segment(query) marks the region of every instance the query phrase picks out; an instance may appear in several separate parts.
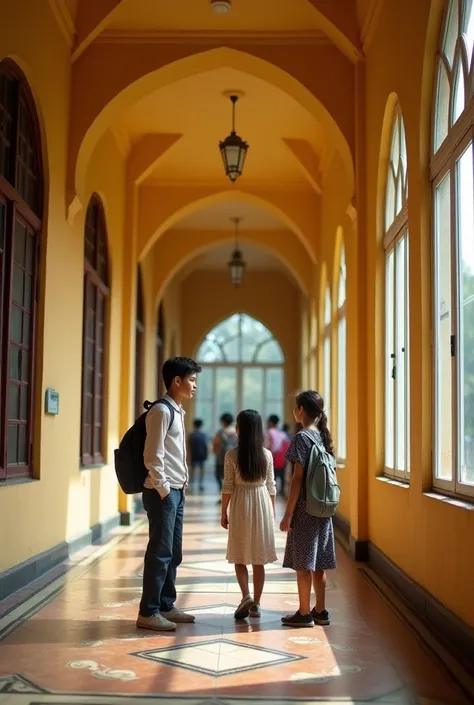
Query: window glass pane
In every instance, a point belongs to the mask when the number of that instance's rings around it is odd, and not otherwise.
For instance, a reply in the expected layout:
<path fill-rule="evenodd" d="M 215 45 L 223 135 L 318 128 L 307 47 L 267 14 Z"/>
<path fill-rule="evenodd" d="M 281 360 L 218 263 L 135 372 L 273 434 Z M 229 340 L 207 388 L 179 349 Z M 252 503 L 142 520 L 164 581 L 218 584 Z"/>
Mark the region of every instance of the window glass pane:
<path fill-rule="evenodd" d="M 224 360 L 222 352 L 220 347 L 216 343 L 206 339 L 199 349 L 197 355 L 197 360 L 201 363 L 208 363 L 222 361 Z"/>
<path fill-rule="evenodd" d="M 217 428 L 217 420 L 214 416 L 214 406 L 213 401 L 200 399 L 198 396 L 196 407 L 196 418 L 200 418 L 203 422 L 203 430 L 206 434 L 211 435 L 214 433 Z"/>
<path fill-rule="evenodd" d="M 198 375 L 198 398 L 209 400 L 213 398 L 214 389 L 213 386 L 213 382 L 214 372 L 212 368 L 206 367 L 202 367 L 202 373 Z"/>
<path fill-rule="evenodd" d="M 272 337 L 271 332 L 261 322 L 256 320 L 245 314 L 241 315 L 242 337 L 253 340 L 255 344 L 261 343 L 268 338 Z"/>
<path fill-rule="evenodd" d="M 408 453 L 407 442 L 407 413 L 408 401 L 407 396 L 408 390 L 407 385 L 408 335 L 408 311 L 407 288 L 407 239 L 405 236 L 398 244 L 396 250 L 395 314 L 396 355 L 395 362 L 395 390 L 396 398 L 395 402 L 396 414 L 395 426 L 396 442 L 396 470 L 404 472 L 407 468 L 407 457 Z"/>
<path fill-rule="evenodd" d="M 263 407 L 264 387 L 264 368 L 256 367 L 251 368 L 244 368 L 243 373 L 243 387 L 242 400 L 243 408 L 252 409 L 256 410 L 263 415 L 264 411 Z"/>
<path fill-rule="evenodd" d="M 236 314 L 222 322 L 212 330 L 208 337 L 215 340 L 220 343 L 223 343 L 230 338 L 239 335 L 240 316 Z"/>
<path fill-rule="evenodd" d="M 238 362 L 240 359 L 240 341 L 238 337 L 236 337 L 223 344 L 223 349 L 226 360 L 230 362 Z"/>
<path fill-rule="evenodd" d="M 326 326 L 331 324 L 331 300 L 330 291 L 329 287 L 326 288 L 325 297 L 324 322 Z"/>
<path fill-rule="evenodd" d="M 451 66 L 453 65 L 453 61 L 456 43 L 459 31 L 458 0 L 451 0 L 443 46 L 443 51 Z"/>
<path fill-rule="evenodd" d="M 386 232 L 390 227 L 393 222 L 395 217 L 395 210 L 396 206 L 395 202 L 396 198 L 396 188 L 394 176 L 392 171 L 392 167 L 390 165 L 387 177 L 386 195 L 385 216 L 385 226 Z"/>
<path fill-rule="evenodd" d="M 436 188 L 435 195 L 435 354 L 435 411 L 436 477 L 447 480 L 452 479 L 452 369 L 451 346 L 452 322 L 451 315 L 451 234 L 450 177 L 449 173 Z"/>
<path fill-rule="evenodd" d="M 393 250 L 388 253 L 386 260 L 385 293 L 385 465 L 387 469 L 394 469 L 394 389 L 393 376 L 395 344 L 394 337 L 394 319 L 395 293 L 394 289 L 395 285 L 394 278 L 395 271 L 394 260 L 394 253 Z"/>
<path fill-rule="evenodd" d="M 235 416 L 237 411 L 237 369 L 234 367 L 216 367 L 216 402 L 217 406 L 216 410 L 218 419 L 224 413 L 229 412 Z"/>
<path fill-rule="evenodd" d="M 464 109 L 465 105 L 464 75 L 462 66 L 462 62 L 458 59 L 456 68 L 455 79 L 455 88 L 453 110 L 453 123 L 455 123 L 462 113 Z"/>
<path fill-rule="evenodd" d="M 284 357 L 280 345 L 274 340 L 270 340 L 262 345 L 258 352 L 256 356 L 256 361 L 263 363 L 280 363 L 284 362 Z"/>
<path fill-rule="evenodd" d="M 450 92 L 449 81 L 443 61 L 440 59 L 438 63 L 438 71 L 437 90 L 435 114 L 435 130 L 434 151 L 437 151 L 447 136 L 448 132 L 448 121 Z"/>
<path fill-rule="evenodd" d="M 344 317 L 338 321 L 338 364 L 337 387 L 338 392 L 337 405 L 337 443 L 336 454 L 339 459 L 346 459 L 346 318 Z"/>
<path fill-rule="evenodd" d="M 327 335 L 324 340 L 324 405 L 329 420 L 331 405 L 331 340 L 329 335 Z"/>
<path fill-rule="evenodd" d="M 268 418 L 268 417 L 272 415 L 277 415 L 282 421 L 285 417 L 284 414 L 284 410 L 282 401 L 272 400 L 274 401 L 266 401 L 263 416 L 264 420 Z"/>
<path fill-rule="evenodd" d="M 459 346 L 460 366 L 460 402 L 461 482 L 474 484 L 474 195 L 473 172 L 473 147 L 472 142 L 457 163 L 457 198 L 460 274 L 460 311 L 461 337 Z"/>
<path fill-rule="evenodd" d="M 340 307 L 344 304 L 346 297 L 346 271 L 345 252 L 344 247 L 341 250 L 340 266 L 338 288 L 338 307 Z"/>
<path fill-rule="evenodd" d="M 7 464 L 16 464 L 18 461 L 18 424 L 9 424 L 7 434 Z"/>
<path fill-rule="evenodd" d="M 472 58 L 474 43 L 474 2 L 471 0 L 467 0 L 466 5 L 465 32 L 465 41 L 466 39 L 468 57 L 469 67 L 472 63 Z"/>
<path fill-rule="evenodd" d="M 268 368 L 266 375 L 266 396 L 267 400 L 273 399 L 276 400 L 282 399 L 283 395 L 283 372 L 282 368 Z"/>

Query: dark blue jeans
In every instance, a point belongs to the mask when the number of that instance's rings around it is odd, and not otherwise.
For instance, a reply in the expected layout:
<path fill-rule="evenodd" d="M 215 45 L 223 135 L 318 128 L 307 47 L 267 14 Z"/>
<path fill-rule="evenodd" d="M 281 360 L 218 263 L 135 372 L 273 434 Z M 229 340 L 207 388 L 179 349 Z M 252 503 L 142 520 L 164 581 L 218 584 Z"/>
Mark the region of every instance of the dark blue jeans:
<path fill-rule="evenodd" d="M 160 611 L 165 612 L 169 611 L 173 608 L 176 598 L 176 591 L 175 587 L 177 568 L 182 560 L 184 493 L 183 489 L 171 489 L 170 494 L 163 500 L 156 490 L 152 490 L 145 488 L 143 492 L 143 504 L 148 516 L 149 526 L 149 540 L 144 560 L 143 589 L 139 612 L 143 616 L 150 616 Z"/>

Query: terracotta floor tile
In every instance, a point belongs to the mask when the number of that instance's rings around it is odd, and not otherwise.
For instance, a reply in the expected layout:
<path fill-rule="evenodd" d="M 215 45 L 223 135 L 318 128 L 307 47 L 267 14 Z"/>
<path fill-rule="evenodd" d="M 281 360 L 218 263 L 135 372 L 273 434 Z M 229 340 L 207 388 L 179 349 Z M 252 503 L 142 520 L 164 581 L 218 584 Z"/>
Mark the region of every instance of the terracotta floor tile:
<path fill-rule="evenodd" d="M 158 705 L 182 705 L 203 705 L 212 698 L 223 698 L 226 705 L 239 705 L 238 698 L 275 700 L 275 705 L 288 705 L 281 701 L 298 698 L 303 705 L 316 699 L 360 703 L 371 701 L 395 705 L 426 705 L 440 701 L 453 705 L 465 702 L 439 667 L 408 628 L 341 550 L 338 557 L 338 569 L 329 575 L 327 601 L 332 620 L 331 627 L 305 630 L 283 629 L 280 617 L 297 609 L 297 592 L 293 573 L 281 568 L 285 537 L 277 534 L 278 563 L 268 569 L 261 619 L 236 622 L 232 616 L 241 596 L 231 567 L 225 561 L 226 534 L 218 526 L 219 510 L 213 497 L 187 497 L 184 560 L 178 576 L 178 606 L 196 614 L 196 623 L 179 625 L 174 633 L 157 633 L 137 630 L 135 624 L 141 592 L 143 557 L 147 539 L 146 524 L 125 536 L 123 531 L 116 532 L 110 545 L 88 548 L 0 605 L 0 628 L 13 631 L 0 643 L 0 705 L 28 705 L 32 702 L 65 705 L 69 697 L 90 694 L 86 702 L 95 705 L 100 694 L 104 705 L 117 705 L 113 694 L 159 696 Z M 38 690 L 67 694 L 62 696 L 37 694 Z M 50 601 L 48 596 L 54 588 L 58 590 Z M 180 701 L 177 696 L 194 699 Z M 11 694 L 15 689 L 25 695 Z"/>

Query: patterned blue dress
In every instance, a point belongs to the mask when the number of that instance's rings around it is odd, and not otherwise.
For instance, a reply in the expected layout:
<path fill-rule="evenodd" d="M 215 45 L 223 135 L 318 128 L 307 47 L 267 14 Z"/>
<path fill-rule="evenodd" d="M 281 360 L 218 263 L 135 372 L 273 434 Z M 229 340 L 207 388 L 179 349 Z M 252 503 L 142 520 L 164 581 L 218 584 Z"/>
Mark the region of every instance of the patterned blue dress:
<path fill-rule="evenodd" d="M 284 558 L 283 567 L 295 570 L 326 570 L 336 568 L 336 561 L 334 537 L 332 518 L 314 517 L 306 512 L 305 491 L 305 482 L 304 479 L 294 512 L 291 529 L 288 533 Z M 313 430 L 306 430 L 295 435 L 285 457 L 292 463 L 299 462 L 305 470 L 313 443 L 308 436 L 313 436 L 315 440 L 320 439 L 320 432 Z"/>

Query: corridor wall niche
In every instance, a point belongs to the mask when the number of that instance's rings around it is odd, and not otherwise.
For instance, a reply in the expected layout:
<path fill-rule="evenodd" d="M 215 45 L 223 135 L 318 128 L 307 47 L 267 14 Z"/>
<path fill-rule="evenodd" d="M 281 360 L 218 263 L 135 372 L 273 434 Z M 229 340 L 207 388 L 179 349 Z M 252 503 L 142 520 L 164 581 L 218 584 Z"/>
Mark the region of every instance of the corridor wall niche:
<path fill-rule="evenodd" d="M 246 314 L 233 315 L 220 323 L 209 332 L 198 349 L 197 358 L 203 369 L 199 379 L 199 393 L 196 400 L 196 416 L 204 421 L 204 426 L 207 432 L 215 431 L 219 424 L 219 417 L 227 411 L 235 416 L 244 408 L 253 408 L 261 414 L 264 420 L 271 414 L 276 414 L 284 421 L 284 391 L 285 387 L 284 372 L 285 358 L 281 347 L 269 329 L 260 322 Z"/>

